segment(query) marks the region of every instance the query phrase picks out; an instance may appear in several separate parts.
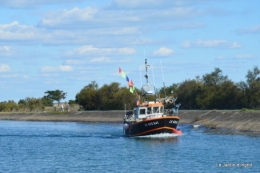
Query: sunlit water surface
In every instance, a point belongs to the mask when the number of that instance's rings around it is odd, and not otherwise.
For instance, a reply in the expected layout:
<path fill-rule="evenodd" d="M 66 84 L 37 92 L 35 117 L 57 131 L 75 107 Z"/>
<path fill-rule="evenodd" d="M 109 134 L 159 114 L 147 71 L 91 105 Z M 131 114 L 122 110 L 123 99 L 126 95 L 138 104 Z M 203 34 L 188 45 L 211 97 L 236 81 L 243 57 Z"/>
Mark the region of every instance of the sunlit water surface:
<path fill-rule="evenodd" d="M 212 130 L 206 129 L 201 126 L 195 128 L 190 125 L 180 125 L 179 128 L 183 131 L 183 135 L 179 136 L 166 134 L 158 135 L 153 135 L 146 137 L 129 138 L 123 136 L 122 124 L 82 123 L 42 122 L 0 121 L 0 173 L 19 172 L 25 173 L 32 172 L 93 172 L 123 172 L 121 173 L 131 172 L 139 173 L 164 172 L 260 172 L 260 136 L 257 134 L 239 133 L 231 130 Z"/>

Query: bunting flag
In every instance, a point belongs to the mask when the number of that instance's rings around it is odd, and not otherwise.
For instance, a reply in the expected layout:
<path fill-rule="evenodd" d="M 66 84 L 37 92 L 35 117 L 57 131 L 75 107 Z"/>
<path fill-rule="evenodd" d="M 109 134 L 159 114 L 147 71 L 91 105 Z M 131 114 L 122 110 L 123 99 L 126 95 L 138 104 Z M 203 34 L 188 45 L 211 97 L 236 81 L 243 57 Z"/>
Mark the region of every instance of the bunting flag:
<path fill-rule="evenodd" d="M 120 67 L 119 68 L 119 72 L 121 75 L 121 77 L 125 78 L 128 84 L 130 92 L 133 93 L 134 93 L 134 89 L 135 90 L 134 84 L 132 80 L 129 80 L 129 77 L 124 73 Z"/>
<path fill-rule="evenodd" d="M 134 91 L 132 87 L 129 88 L 131 89 L 129 89 L 132 94 Z"/>
<path fill-rule="evenodd" d="M 122 70 L 121 75 L 123 78 L 126 78 L 126 75 Z"/>
<path fill-rule="evenodd" d="M 136 101 L 136 105 L 138 106 L 140 104 L 140 100 L 138 98 Z"/>

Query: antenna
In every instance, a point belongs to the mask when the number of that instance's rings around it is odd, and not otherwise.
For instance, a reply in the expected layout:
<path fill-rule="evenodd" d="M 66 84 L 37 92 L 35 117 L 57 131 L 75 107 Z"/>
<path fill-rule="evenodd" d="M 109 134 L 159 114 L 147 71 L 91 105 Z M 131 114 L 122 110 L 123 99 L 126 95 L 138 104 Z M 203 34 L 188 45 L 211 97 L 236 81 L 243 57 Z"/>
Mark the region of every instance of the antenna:
<path fill-rule="evenodd" d="M 163 72 L 162 63 L 160 59 L 161 68 L 163 80 L 163 84 L 164 92 L 165 98 L 166 96 L 165 87 L 164 76 Z"/>

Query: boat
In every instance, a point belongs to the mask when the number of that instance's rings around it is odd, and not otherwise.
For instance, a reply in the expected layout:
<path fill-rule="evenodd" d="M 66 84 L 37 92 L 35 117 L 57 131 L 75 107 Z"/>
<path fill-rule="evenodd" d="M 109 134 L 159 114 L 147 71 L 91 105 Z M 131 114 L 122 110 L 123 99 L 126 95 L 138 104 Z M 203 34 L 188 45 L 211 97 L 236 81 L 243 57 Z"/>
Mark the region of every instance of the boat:
<path fill-rule="evenodd" d="M 173 95 L 161 99 L 158 93 L 157 93 L 154 85 L 148 81 L 148 75 L 147 70 L 149 66 L 145 58 L 145 63 L 146 75 L 145 73 L 146 82 L 141 89 L 141 96 L 137 94 L 137 106 L 131 111 L 125 112 L 125 114 L 123 122 L 123 126 L 124 134 L 129 137 L 142 136 L 160 134 L 175 134 L 179 135 L 182 134 L 181 130 L 177 128 L 180 119 L 178 115 L 178 111 L 180 104 L 175 104 L 176 99 Z M 171 108 L 165 109 L 166 106 Z"/>

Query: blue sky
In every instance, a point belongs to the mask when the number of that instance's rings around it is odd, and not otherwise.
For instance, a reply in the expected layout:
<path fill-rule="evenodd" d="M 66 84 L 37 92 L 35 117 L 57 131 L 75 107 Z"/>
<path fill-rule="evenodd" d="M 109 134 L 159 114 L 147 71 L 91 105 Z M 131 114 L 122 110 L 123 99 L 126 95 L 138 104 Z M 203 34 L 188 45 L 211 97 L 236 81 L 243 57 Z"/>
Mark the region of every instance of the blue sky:
<path fill-rule="evenodd" d="M 144 80 L 144 59 L 147 58 L 148 62 L 152 67 L 149 74 L 156 87 L 160 88 L 163 84 L 163 75 L 165 84 L 167 86 L 210 73 L 217 67 L 234 82 L 246 81 L 247 72 L 260 64 L 260 0 L 254 0 L 149 0 L 71 0 L 12 0 L 6 1 L 0 0 L 0 101 L 14 100 L 18 101 L 27 97 L 43 97 L 45 91 L 58 89 L 68 93 L 66 100 L 75 99 L 75 95 L 85 86 L 94 80 L 101 86 L 115 82 L 119 82 L 123 86 L 127 86 L 126 82 L 118 73 L 119 66 L 132 79 L 136 87 L 140 88 Z"/>

